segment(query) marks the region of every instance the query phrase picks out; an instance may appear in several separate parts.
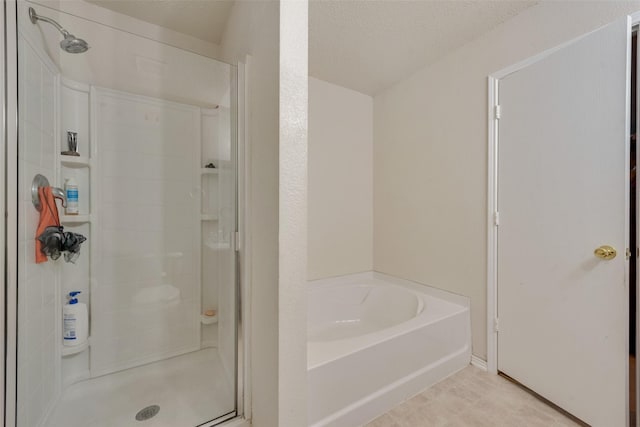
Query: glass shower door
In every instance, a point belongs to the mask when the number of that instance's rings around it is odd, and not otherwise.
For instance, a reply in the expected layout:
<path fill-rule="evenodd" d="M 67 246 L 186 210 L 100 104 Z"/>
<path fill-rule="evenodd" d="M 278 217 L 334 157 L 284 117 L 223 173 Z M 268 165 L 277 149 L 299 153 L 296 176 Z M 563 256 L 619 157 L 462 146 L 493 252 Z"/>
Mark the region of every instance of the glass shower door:
<path fill-rule="evenodd" d="M 18 5 L 19 224 L 17 308 L 17 382 L 16 425 L 22 427 L 138 426 L 140 421 L 153 420 L 152 426 L 209 426 L 237 415 L 237 292 L 235 234 L 237 228 L 235 114 L 235 67 L 159 41 L 170 32 L 155 25 L 156 40 L 137 33 L 128 16 L 96 7 L 95 12 L 109 17 L 109 26 L 83 17 L 78 2 L 62 2 L 54 8 L 19 0 Z"/>

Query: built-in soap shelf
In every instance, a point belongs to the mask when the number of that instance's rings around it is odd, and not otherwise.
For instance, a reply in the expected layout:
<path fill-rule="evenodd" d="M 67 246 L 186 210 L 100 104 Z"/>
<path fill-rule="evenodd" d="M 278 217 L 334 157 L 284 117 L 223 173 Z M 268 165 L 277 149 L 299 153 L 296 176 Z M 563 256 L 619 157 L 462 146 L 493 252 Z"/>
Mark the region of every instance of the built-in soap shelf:
<path fill-rule="evenodd" d="M 71 224 L 79 224 L 90 223 L 91 221 L 91 215 L 60 215 L 60 222 L 64 224 L 64 223 Z"/>
<path fill-rule="evenodd" d="M 75 346 L 63 346 L 62 349 L 62 356 L 64 357 L 74 355 L 80 353 L 85 350 L 89 347 L 89 343 L 88 339 L 85 343 Z"/>
<path fill-rule="evenodd" d="M 217 312 L 216 314 L 212 316 L 208 316 L 204 314 L 201 315 L 201 323 L 204 325 L 208 325 L 217 324 L 218 322 L 218 317 Z"/>
<path fill-rule="evenodd" d="M 218 173 L 220 171 L 216 168 L 207 168 L 205 167 L 200 169 L 202 180 L 202 191 L 203 197 L 201 207 L 201 221 L 218 221 Z"/>
<path fill-rule="evenodd" d="M 204 245 L 209 248 L 213 250 L 227 250 L 231 247 L 229 242 L 211 242 L 205 241 Z"/>
<path fill-rule="evenodd" d="M 68 167 L 91 167 L 91 160 L 87 157 L 81 156 L 77 157 L 60 155 L 60 161 L 61 165 Z"/>

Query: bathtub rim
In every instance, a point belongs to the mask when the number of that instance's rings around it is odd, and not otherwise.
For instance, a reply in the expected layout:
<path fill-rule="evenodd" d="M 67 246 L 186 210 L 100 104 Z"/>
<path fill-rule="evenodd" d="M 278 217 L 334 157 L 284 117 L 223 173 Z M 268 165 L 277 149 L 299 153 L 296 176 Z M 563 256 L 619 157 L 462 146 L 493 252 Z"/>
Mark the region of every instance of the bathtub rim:
<path fill-rule="evenodd" d="M 308 287 L 322 286 L 331 287 L 352 284 L 362 284 L 368 280 L 382 281 L 388 284 L 408 289 L 420 295 L 441 300 L 453 306 L 451 311 L 431 319 L 425 323 L 424 317 L 429 316 L 423 312 L 407 321 L 382 330 L 355 337 L 324 342 L 311 342 L 307 340 L 307 371 L 329 364 L 340 358 L 345 357 L 357 352 L 374 346 L 383 341 L 389 340 L 399 336 L 404 335 L 437 322 L 470 310 L 470 298 L 418 283 L 373 271 L 323 279 L 320 279 L 306 282 Z"/>
<path fill-rule="evenodd" d="M 462 305 L 466 307 L 470 307 L 470 299 L 469 297 L 419 282 L 401 278 L 372 270 L 370 271 L 362 272 L 316 279 L 307 281 L 307 285 L 314 286 L 322 286 L 326 284 L 345 284 L 354 283 L 364 279 L 370 279 L 384 281 L 401 286 L 406 287 L 418 292 L 427 294 L 455 304 Z"/>

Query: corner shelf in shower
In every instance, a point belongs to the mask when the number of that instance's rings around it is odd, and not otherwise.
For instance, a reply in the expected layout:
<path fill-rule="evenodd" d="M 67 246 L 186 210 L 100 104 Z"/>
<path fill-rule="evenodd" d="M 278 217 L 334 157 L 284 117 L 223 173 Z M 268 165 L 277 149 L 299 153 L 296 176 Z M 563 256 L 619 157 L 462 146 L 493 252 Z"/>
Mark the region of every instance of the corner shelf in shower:
<path fill-rule="evenodd" d="M 218 169 L 216 168 L 201 168 L 201 174 L 206 175 L 211 175 L 218 174 Z"/>
<path fill-rule="evenodd" d="M 218 216 L 213 214 L 202 214 L 201 216 L 201 220 L 204 221 L 216 221 L 218 220 Z"/>
<path fill-rule="evenodd" d="M 91 167 L 91 162 L 89 158 L 81 156 L 79 157 L 60 155 L 60 161 L 61 165 L 68 167 Z"/>
<path fill-rule="evenodd" d="M 91 216 L 89 215 L 61 215 L 60 218 L 60 222 L 64 224 L 64 223 L 69 224 L 77 224 L 90 223 L 91 221 Z"/>
<path fill-rule="evenodd" d="M 205 241 L 204 245 L 209 248 L 213 250 L 227 250 L 231 247 L 229 242 L 207 242 Z"/>
<path fill-rule="evenodd" d="M 83 298 L 88 302 L 89 315 L 91 315 L 90 303 L 93 297 L 94 283 L 92 274 L 100 260 L 95 256 L 97 244 L 93 238 L 96 234 L 96 221 L 100 216 L 95 210 L 97 206 L 97 163 L 94 131 L 95 109 L 92 105 L 91 86 L 67 79 L 61 75 L 58 88 L 59 108 L 55 146 L 55 166 L 56 172 L 55 183 L 63 189 L 66 179 L 73 178 L 77 182 L 79 190 L 79 215 L 66 215 L 64 207 L 58 206 L 61 224 L 65 227 L 65 231 L 78 232 L 87 238 L 87 242 L 83 243 L 80 256 L 75 264 L 63 262 L 56 271 L 60 295 L 76 289 L 82 291 Z M 90 369 L 89 365 L 91 342 L 90 336 L 87 343 L 74 346 L 65 346 L 60 338 L 60 381 L 64 386 L 85 378 Z M 77 147 L 81 156 L 72 156 L 61 154 L 69 149 L 67 132 L 77 132 Z M 56 312 L 62 315 L 63 298 L 56 298 Z"/>
<path fill-rule="evenodd" d="M 74 355 L 80 353 L 85 350 L 89 347 L 89 344 L 88 339 L 85 343 L 77 346 L 63 346 L 62 349 L 62 357 Z"/>
<path fill-rule="evenodd" d="M 201 323 L 204 325 L 208 325 L 217 324 L 218 322 L 218 316 L 217 314 L 213 316 L 207 316 L 203 314 L 201 316 Z"/>

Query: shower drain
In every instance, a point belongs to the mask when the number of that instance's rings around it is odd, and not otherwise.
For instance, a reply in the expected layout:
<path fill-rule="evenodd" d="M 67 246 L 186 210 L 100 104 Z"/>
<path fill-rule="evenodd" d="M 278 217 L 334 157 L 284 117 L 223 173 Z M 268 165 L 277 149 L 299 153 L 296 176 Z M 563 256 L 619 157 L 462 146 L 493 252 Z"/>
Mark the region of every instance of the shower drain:
<path fill-rule="evenodd" d="M 156 405 L 152 405 L 146 407 L 142 409 L 136 414 L 135 419 L 138 421 L 144 421 L 149 419 L 157 415 L 160 409 L 160 406 Z"/>

